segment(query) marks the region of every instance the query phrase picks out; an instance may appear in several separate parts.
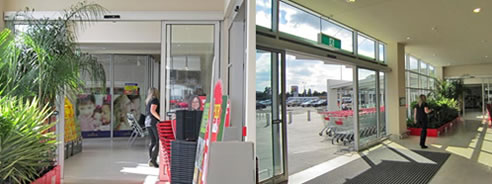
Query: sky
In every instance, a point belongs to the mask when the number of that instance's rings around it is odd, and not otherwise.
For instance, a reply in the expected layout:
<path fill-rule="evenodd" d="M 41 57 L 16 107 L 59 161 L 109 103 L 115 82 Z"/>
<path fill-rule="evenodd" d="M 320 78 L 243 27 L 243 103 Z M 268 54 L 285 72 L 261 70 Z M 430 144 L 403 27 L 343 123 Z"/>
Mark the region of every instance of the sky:
<path fill-rule="evenodd" d="M 326 84 L 328 79 L 337 80 L 353 81 L 353 74 L 352 69 L 347 66 L 339 64 L 326 64 L 322 61 L 318 60 L 308 60 L 296 59 L 296 57 L 292 55 L 287 55 L 286 60 L 286 74 L 287 90 L 289 91 L 291 86 L 297 85 L 300 93 L 302 93 L 305 88 L 307 90 L 311 88 L 314 93 L 314 90 L 320 92 L 328 90 Z M 271 54 L 263 51 L 257 51 L 256 58 L 256 91 L 264 91 L 265 87 L 271 87 Z M 364 79 L 374 73 L 367 70 L 360 70 L 359 74 L 360 79 Z"/>

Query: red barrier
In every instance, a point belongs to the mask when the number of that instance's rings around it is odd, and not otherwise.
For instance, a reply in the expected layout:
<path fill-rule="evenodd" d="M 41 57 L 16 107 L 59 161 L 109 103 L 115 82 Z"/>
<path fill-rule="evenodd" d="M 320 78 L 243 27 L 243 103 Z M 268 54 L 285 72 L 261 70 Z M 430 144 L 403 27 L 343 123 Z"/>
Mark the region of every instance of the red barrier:
<path fill-rule="evenodd" d="M 61 183 L 60 166 L 55 166 L 52 170 L 48 172 L 36 180 L 31 183 L 32 184 L 59 184 Z"/>

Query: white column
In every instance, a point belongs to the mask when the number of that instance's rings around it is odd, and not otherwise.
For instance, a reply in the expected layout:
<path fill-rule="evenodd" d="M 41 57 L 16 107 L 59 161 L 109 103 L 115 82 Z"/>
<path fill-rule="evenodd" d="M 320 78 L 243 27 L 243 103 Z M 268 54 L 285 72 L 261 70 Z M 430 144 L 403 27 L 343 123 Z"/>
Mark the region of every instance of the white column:
<path fill-rule="evenodd" d="M 392 71 L 387 73 L 387 89 L 392 89 L 387 91 L 387 106 L 386 110 L 388 119 L 388 129 L 390 135 L 391 133 L 391 138 L 399 139 L 402 134 L 406 132 L 406 118 L 407 118 L 405 105 L 400 106 L 399 102 L 401 98 L 406 98 L 405 87 L 405 45 L 401 43 L 392 43 L 388 45 L 387 53 L 388 65 Z"/>
<path fill-rule="evenodd" d="M 245 141 L 256 143 L 256 5 L 256 1 L 246 1 L 246 49 L 245 78 L 246 87 L 245 96 L 245 112 L 245 124 L 247 129 Z M 256 144 L 255 144 L 255 151 L 256 149 Z M 254 152 L 256 156 L 256 151 Z"/>

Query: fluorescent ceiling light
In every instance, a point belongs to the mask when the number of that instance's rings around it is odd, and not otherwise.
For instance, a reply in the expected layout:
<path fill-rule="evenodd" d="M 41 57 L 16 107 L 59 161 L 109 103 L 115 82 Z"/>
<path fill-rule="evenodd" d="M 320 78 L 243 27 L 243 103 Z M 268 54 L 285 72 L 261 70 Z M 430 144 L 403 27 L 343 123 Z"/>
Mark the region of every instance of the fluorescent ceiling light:
<path fill-rule="evenodd" d="M 482 8 L 476 8 L 472 11 L 475 13 L 480 13 L 481 9 Z"/>

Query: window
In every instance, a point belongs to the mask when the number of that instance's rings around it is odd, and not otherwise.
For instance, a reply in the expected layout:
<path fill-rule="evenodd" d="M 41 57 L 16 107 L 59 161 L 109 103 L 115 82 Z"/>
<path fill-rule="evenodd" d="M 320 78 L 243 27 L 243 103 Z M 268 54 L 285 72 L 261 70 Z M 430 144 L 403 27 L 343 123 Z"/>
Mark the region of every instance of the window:
<path fill-rule="evenodd" d="M 427 68 L 427 64 L 423 62 L 420 62 L 420 73 L 426 75 L 428 74 Z"/>
<path fill-rule="evenodd" d="M 346 51 L 353 52 L 353 33 L 352 31 L 335 24 L 330 21 L 326 20 L 322 20 L 321 29 L 324 34 L 334 37 L 341 40 L 341 49 Z"/>
<path fill-rule="evenodd" d="M 279 6 L 279 31 L 293 35 L 299 37 L 314 41 L 318 41 L 318 35 L 320 32 L 320 22 L 321 18 L 314 15 L 301 10 L 295 7 L 284 2 L 280 1 Z"/>
<path fill-rule="evenodd" d="M 271 29 L 272 25 L 272 0 L 256 0 L 256 24 L 263 27 Z"/>
<path fill-rule="evenodd" d="M 411 56 L 409 56 L 409 60 L 408 67 L 407 69 L 415 72 L 419 72 L 418 69 L 418 60 L 415 58 Z"/>
<path fill-rule="evenodd" d="M 423 94 L 428 95 L 435 89 L 436 79 L 434 78 L 435 74 L 435 67 L 427 63 L 412 56 L 407 55 L 406 66 L 406 70 L 405 75 L 406 73 L 407 104 L 408 106 L 417 99 L 417 96 Z M 411 117 L 412 110 L 409 107 L 407 111 L 409 117 Z"/>
<path fill-rule="evenodd" d="M 429 76 L 433 76 L 434 78 L 435 74 L 435 68 L 433 66 L 429 65 L 428 64 Z"/>
<path fill-rule="evenodd" d="M 358 34 L 358 54 L 362 56 L 369 57 L 367 58 L 375 59 L 375 41 L 367 37 L 360 34 Z"/>
<path fill-rule="evenodd" d="M 380 61 L 384 63 L 385 61 L 385 48 L 384 44 L 380 43 L 379 44 L 379 59 L 378 57 L 379 61 Z"/>

